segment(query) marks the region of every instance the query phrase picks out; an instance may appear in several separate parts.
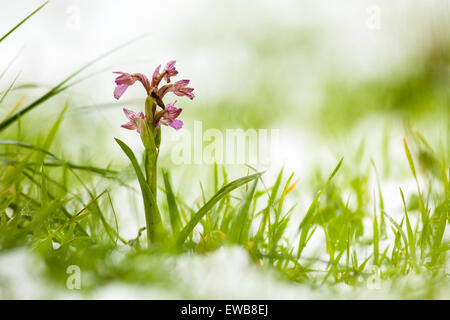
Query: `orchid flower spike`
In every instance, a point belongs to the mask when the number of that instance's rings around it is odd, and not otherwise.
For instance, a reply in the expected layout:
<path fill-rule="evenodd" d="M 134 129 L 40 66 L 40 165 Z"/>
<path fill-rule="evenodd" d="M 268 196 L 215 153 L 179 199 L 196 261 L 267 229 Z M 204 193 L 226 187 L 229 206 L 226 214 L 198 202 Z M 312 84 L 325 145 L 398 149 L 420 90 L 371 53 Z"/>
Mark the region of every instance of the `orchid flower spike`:
<path fill-rule="evenodd" d="M 188 87 L 190 80 L 180 80 L 170 84 L 171 78 L 177 75 L 179 71 L 175 69 L 176 60 L 170 60 L 161 71 L 161 64 L 156 67 L 152 75 L 151 81 L 144 75 L 140 73 L 131 74 L 122 72 L 113 72 L 119 75 L 115 79 L 116 86 L 114 93 L 114 98 L 119 99 L 129 86 L 133 85 L 138 80 L 145 88 L 148 97 L 152 96 L 152 99 L 146 99 L 153 105 L 146 110 L 146 116 L 141 112 L 136 112 L 126 109 L 122 109 L 129 121 L 121 127 L 132 130 L 136 129 L 139 133 L 139 119 L 143 119 L 155 129 L 161 125 L 169 126 L 177 130 L 181 129 L 183 125 L 182 121 L 177 119 L 183 109 L 175 107 L 176 101 L 164 106 L 163 97 L 170 92 L 178 96 L 186 96 L 192 100 L 194 97 L 193 92 L 193 88 Z M 166 84 L 160 86 L 161 80 L 165 80 Z M 157 110 L 158 105 L 161 109 Z"/>

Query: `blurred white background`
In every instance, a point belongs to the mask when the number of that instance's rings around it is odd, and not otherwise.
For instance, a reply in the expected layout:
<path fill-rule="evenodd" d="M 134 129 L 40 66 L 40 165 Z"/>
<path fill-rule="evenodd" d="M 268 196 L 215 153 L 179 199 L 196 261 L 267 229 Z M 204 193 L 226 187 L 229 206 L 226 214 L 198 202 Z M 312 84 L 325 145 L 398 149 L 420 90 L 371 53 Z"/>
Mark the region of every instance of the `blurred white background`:
<path fill-rule="evenodd" d="M 126 70 L 152 73 L 154 66 L 176 58 L 181 73 L 191 78 L 197 90 L 198 100 L 232 93 L 237 95 L 251 85 L 248 80 L 261 72 L 261 68 L 271 70 L 283 82 L 302 83 L 294 87 L 306 96 L 321 73 L 336 69 L 347 70 L 349 77 L 374 72 L 382 72 L 428 42 L 419 31 L 429 27 L 431 21 L 436 29 L 447 22 L 449 4 L 445 1 L 323 1 L 228 1 L 220 3 L 203 0 L 185 1 L 118 1 L 56 0 L 50 2 L 41 12 L 20 28 L 9 41 L 3 42 L 0 54 L 0 69 L 4 68 L 17 53 L 21 52 L 10 72 L 11 76 L 21 70 L 20 82 L 31 82 L 51 85 L 94 58 L 127 41 L 145 35 L 142 39 L 96 64 L 93 70 Z M 44 1 L 40 0 L 18 0 L 2 6 L 0 32 L 4 33 Z M 96 102 L 108 101 L 113 88 L 112 74 L 105 72 L 92 83 L 88 82 L 81 92 Z M 277 47 L 290 47 L 292 52 L 281 51 L 270 63 L 259 64 L 262 53 L 259 49 L 264 45 L 276 52 Z M 308 46 L 320 46 L 308 57 Z M 298 48 L 306 48 L 300 55 Z"/>

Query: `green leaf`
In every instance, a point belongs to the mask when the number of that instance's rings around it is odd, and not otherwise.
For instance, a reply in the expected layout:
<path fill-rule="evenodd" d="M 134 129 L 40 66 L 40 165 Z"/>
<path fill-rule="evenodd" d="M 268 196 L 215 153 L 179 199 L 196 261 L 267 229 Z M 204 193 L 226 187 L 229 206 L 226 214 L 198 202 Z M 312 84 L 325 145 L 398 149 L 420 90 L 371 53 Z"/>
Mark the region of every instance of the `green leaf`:
<path fill-rule="evenodd" d="M 385 212 L 382 213 L 388 218 L 388 219 L 395 228 L 397 230 L 397 234 L 399 234 L 403 240 L 406 248 L 407 248 L 408 244 L 407 238 L 405 234 L 400 225 L 396 222 L 395 221 L 390 215 Z"/>
<path fill-rule="evenodd" d="M 168 206 L 169 210 L 170 220 L 172 228 L 173 234 L 177 234 L 181 228 L 181 224 L 180 215 L 177 204 L 176 203 L 176 198 L 173 192 L 173 191 L 170 179 L 170 175 L 169 173 L 162 170 L 163 178 L 165 186 L 165 189 Z"/>
<path fill-rule="evenodd" d="M 343 157 L 342 157 L 335 168 L 332 173 L 329 177 L 327 181 L 327 184 L 331 181 L 336 174 L 340 168 L 344 159 Z"/>
<path fill-rule="evenodd" d="M 40 10 L 46 5 L 47 5 L 49 1 L 46 2 L 36 9 L 25 18 L 21 21 L 9 31 L 4 35 L 0 38 L 0 43 L 5 39 L 17 29 L 30 18 Z"/>
<path fill-rule="evenodd" d="M 307 212 L 299 227 L 299 230 L 301 230 L 298 249 L 297 254 L 298 257 L 300 257 L 301 253 L 306 245 L 306 243 L 308 236 L 309 231 L 318 202 L 319 199 L 322 192 L 322 190 L 320 190 L 317 194 L 307 211 Z"/>
<path fill-rule="evenodd" d="M 272 188 L 267 205 L 263 212 L 263 216 L 261 222 L 258 233 L 256 238 L 260 238 L 263 235 L 265 227 L 269 218 L 270 213 L 270 209 L 273 207 L 281 182 L 283 173 L 283 169 L 281 169 L 278 175 L 275 183 L 273 187 Z M 276 210 L 276 208 L 273 209 Z"/>
<path fill-rule="evenodd" d="M 411 255 L 414 260 L 416 256 L 415 248 L 416 244 L 415 243 L 415 239 L 410 222 L 407 210 L 406 202 L 404 196 L 404 194 L 401 188 L 399 188 L 402 200 L 404 207 L 406 224 L 408 237 L 408 241 L 410 252 Z"/>
<path fill-rule="evenodd" d="M 232 226 L 229 237 L 231 242 L 240 244 L 245 245 L 248 239 L 248 231 L 250 222 L 249 213 L 249 208 L 255 192 L 257 183 L 258 180 L 256 178 L 250 188 L 247 192 L 238 211 Z"/>
<path fill-rule="evenodd" d="M 301 231 L 300 236 L 298 249 L 297 254 L 298 258 L 301 254 L 301 253 L 306 245 L 306 242 L 308 238 L 309 231 L 320 196 L 325 188 L 329 184 L 340 168 L 342 164 L 344 158 L 342 157 L 329 177 L 326 183 L 318 192 L 316 196 L 308 209 L 306 214 L 299 227 L 299 231 Z"/>
<path fill-rule="evenodd" d="M 378 192 L 378 196 L 380 212 L 383 212 L 384 210 L 384 201 L 382 193 L 380 180 L 377 168 L 376 167 L 374 160 L 371 158 L 371 163 L 374 169 L 375 174 L 376 178 Z M 384 216 L 382 213 L 380 216 L 380 233 L 383 233 L 384 231 L 385 224 L 384 220 Z"/>
<path fill-rule="evenodd" d="M 441 253 L 441 248 L 444 243 L 443 242 L 444 235 L 447 223 L 448 215 L 450 211 L 450 199 L 448 199 L 436 208 L 432 217 L 431 222 L 434 231 L 433 236 L 432 249 L 433 247 L 432 254 L 432 264 L 436 263 Z"/>
<path fill-rule="evenodd" d="M 377 265 L 378 265 L 379 261 L 379 230 L 377 216 L 376 209 L 376 205 L 374 202 L 374 207 L 373 226 L 373 246 L 374 254 L 373 252 L 374 260 L 374 264 Z"/>
<path fill-rule="evenodd" d="M 69 105 L 69 101 L 67 101 L 60 113 L 58 117 L 52 126 L 44 142 L 44 144 L 42 148 L 44 150 L 50 150 L 50 148 L 56 136 L 56 134 L 59 129 L 63 119 L 64 115 L 67 110 Z M 40 168 L 43 164 L 45 157 L 45 153 L 38 153 L 36 163 L 37 168 Z"/>
<path fill-rule="evenodd" d="M 0 99 L 0 105 L 14 86 L 19 76 L 19 73 L 14 79 L 10 85 L 7 89 L 3 94 Z"/>
<path fill-rule="evenodd" d="M 159 232 L 163 231 L 163 227 L 161 222 L 161 218 L 158 207 L 154 200 L 152 192 L 144 176 L 133 152 L 126 144 L 119 139 L 115 138 L 116 141 L 127 156 L 131 162 L 136 174 L 141 189 L 144 205 L 146 221 L 147 229 L 147 233 L 149 244 L 157 239 Z M 153 206 L 155 210 L 151 210 Z"/>
<path fill-rule="evenodd" d="M 134 39 L 107 52 L 92 60 L 67 77 L 58 84 L 36 100 L 23 109 L 12 116 L 0 122 L 0 131 L 4 130 L 24 115 L 40 105 L 46 101 L 74 85 L 76 83 L 67 84 L 68 82 L 80 73 L 95 63 L 103 58 L 124 47 L 138 39 Z"/>
<path fill-rule="evenodd" d="M 178 240 L 179 245 L 183 244 L 189 235 L 204 216 L 213 206 L 231 191 L 243 185 L 260 177 L 263 173 L 262 172 L 243 177 L 233 181 L 221 188 L 204 206 L 197 211 L 188 223 L 183 229 L 180 233 Z"/>
<path fill-rule="evenodd" d="M 420 240 L 420 244 L 423 252 L 426 243 L 428 239 L 429 231 L 429 222 L 428 211 L 425 207 L 423 198 L 419 183 L 416 172 L 415 166 L 413 161 L 412 156 L 405 138 L 403 138 L 404 147 L 410 168 L 415 180 L 417 188 L 419 200 L 419 209 L 420 209 L 423 226 Z"/>
<path fill-rule="evenodd" d="M 87 171 L 98 174 L 102 175 L 108 178 L 111 178 L 111 175 L 115 175 L 119 172 L 112 170 L 106 169 L 90 166 L 85 166 L 79 165 L 64 161 L 49 151 L 34 145 L 26 144 L 18 141 L 8 140 L 0 140 L 0 145 L 10 145 L 26 149 L 34 150 L 44 154 L 52 158 L 56 163 L 52 162 L 48 163 L 43 163 L 44 166 L 53 167 L 66 167 L 72 169 Z"/>

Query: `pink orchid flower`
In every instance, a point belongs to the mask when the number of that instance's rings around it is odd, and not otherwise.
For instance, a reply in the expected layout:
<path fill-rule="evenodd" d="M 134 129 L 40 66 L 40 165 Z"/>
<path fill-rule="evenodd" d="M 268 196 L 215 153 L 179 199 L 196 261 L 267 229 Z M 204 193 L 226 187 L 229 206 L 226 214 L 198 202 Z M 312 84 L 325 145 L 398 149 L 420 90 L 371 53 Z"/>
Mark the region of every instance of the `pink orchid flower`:
<path fill-rule="evenodd" d="M 138 125 L 136 121 L 138 119 L 145 119 L 145 115 L 141 112 L 135 112 L 131 110 L 124 108 L 123 107 L 123 112 L 128 119 L 130 121 L 120 126 L 122 127 L 129 130 L 137 130 L 139 133 Z"/>
<path fill-rule="evenodd" d="M 170 84 L 162 86 L 158 91 L 158 95 L 162 98 L 163 97 L 169 92 L 173 92 L 175 95 L 180 96 L 186 96 L 192 100 L 195 97 L 192 93 L 194 89 L 186 86 L 189 84 L 190 80 L 181 80 L 174 83 L 175 84 Z"/>
<path fill-rule="evenodd" d="M 194 89 L 186 86 L 189 84 L 190 80 L 181 80 L 174 83 L 174 85 L 171 90 L 175 95 L 180 96 L 186 96 L 190 99 L 192 100 L 194 97 L 194 95 L 192 93 Z"/>
<path fill-rule="evenodd" d="M 166 105 L 165 111 L 162 116 L 157 122 L 157 126 L 161 124 L 165 125 L 170 126 L 176 130 L 182 129 L 183 123 L 181 120 L 176 119 L 181 113 L 182 112 L 182 108 L 176 108 L 175 105 L 177 101 L 175 101 L 171 103 Z"/>
<path fill-rule="evenodd" d="M 140 73 L 131 74 L 122 72 L 113 72 L 120 75 L 116 77 L 115 82 L 117 86 L 114 91 L 114 98 L 119 99 L 129 86 L 133 85 L 136 81 L 140 81 L 146 90 L 148 95 L 150 93 L 151 87 L 150 83 L 147 77 L 144 75 Z"/>
<path fill-rule="evenodd" d="M 158 65 L 155 69 L 153 74 L 152 77 L 152 81 L 151 83 L 152 87 L 157 87 L 161 79 L 159 71 L 160 71 L 161 65 Z"/>
<path fill-rule="evenodd" d="M 170 81 L 170 77 L 176 76 L 178 73 L 178 72 L 175 68 L 176 61 L 174 60 L 168 62 L 163 71 L 163 76 L 166 82 L 169 83 Z"/>
<path fill-rule="evenodd" d="M 168 83 L 170 83 L 171 79 L 170 78 L 177 75 L 179 73 L 178 72 L 175 67 L 176 61 L 174 60 L 170 60 L 166 65 L 161 74 L 160 71 L 159 73 L 161 66 L 160 64 L 155 70 L 152 76 L 152 80 L 151 85 L 156 88 L 159 84 L 162 79 L 163 79 Z"/>

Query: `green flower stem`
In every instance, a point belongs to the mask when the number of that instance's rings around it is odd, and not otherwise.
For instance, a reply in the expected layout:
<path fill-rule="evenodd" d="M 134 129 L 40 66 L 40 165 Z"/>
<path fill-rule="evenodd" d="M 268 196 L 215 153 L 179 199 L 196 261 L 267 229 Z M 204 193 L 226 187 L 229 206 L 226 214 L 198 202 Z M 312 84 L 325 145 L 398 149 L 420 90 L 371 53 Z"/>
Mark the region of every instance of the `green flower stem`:
<path fill-rule="evenodd" d="M 160 221 L 159 211 L 157 207 L 157 163 L 158 153 L 150 150 L 146 150 L 145 157 L 145 165 L 146 181 L 149 187 L 151 192 L 151 196 L 153 200 L 149 202 L 151 203 L 150 216 L 146 216 L 147 229 L 147 233 L 149 244 L 155 242 L 157 237 L 156 232 L 157 226 Z"/>
<path fill-rule="evenodd" d="M 147 234 L 149 246 L 160 238 L 163 233 L 160 214 L 157 205 L 157 163 L 159 152 L 160 134 L 160 130 L 155 128 L 153 121 L 153 116 L 156 106 L 152 98 L 148 97 L 145 104 L 146 118 L 147 119 L 146 123 L 142 126 L 144 130 L 141 131 L 141 137 L 145 147 L 144 165 L 145 169 L 146 182 L 151 192 L 150 196 L 153 198 L 149 200 L 150 206 L 150 210 L 146 214 L 146 218 Z"/>

